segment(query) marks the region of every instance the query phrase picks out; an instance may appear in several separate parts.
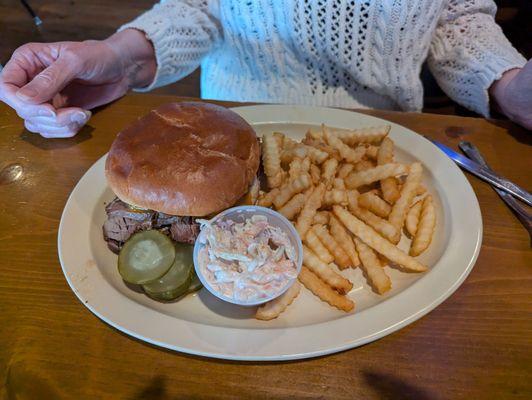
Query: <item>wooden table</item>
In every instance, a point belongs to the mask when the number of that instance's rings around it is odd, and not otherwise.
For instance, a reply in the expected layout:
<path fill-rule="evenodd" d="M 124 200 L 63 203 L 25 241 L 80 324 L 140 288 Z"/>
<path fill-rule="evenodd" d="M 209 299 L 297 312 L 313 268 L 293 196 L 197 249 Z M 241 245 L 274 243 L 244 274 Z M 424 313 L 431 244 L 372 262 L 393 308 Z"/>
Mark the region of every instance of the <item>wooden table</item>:
<path fill-rule="evenodd" d="M 133 339 L 108 326 L 88 311 L 77 299 L 66 283 L 58 261 L 56 240 L 60 216 L 68 195 L 85 171 L 107 151 L 116 133 L 155 106 L 176 98 L 148 95 L 130 95 L 96 113 L 82 133 L 70 140 L 47 140 L 24 130 L 22 123 L 11 109 L 0 104 L 0 380 L 4 399 L 89 399 L 112 398 L 130 399 L 233 398 L 351 398 L 436 399 L 532 398 L 532 259 L 528 234 L 488 185 L 467 175 L 480 201 L 484 223 L 483 245 L 475 268 L 458 291 L 431 313 L 400 331 L 360 348 L 316 359 L 279 363 L 245 363 L 213 360 L 162 350 Z M 528 189 L 532 180 L 530 134 L 508 122 L 425 114 L 364 111 L 401 124 L 455 147 L 460 139 L 470 140 L 478 146 L 494 169 Z"/>

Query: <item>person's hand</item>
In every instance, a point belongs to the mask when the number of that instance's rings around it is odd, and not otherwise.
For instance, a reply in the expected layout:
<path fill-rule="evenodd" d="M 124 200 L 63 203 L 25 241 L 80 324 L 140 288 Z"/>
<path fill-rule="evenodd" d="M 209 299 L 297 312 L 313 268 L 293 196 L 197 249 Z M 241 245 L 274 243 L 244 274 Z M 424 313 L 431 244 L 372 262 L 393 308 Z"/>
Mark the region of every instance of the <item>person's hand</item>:
<path fill-rule="evenodd" d="M 91 116 L 90 109 L 110 102 L 124 95 L 130 87 L 141 87 L 150 83 L 154 75 L 156 66 L 153 48 L 142 32 L 132 29 L 127 29 L 103 41 L 65 42 L 51 43 L 30 43 L 22 46 L 16 50 L 0 74 L 0 100 L 11 106 L 24 121 L 27 129 L 48 138 L 73 137 Z"/>
<path fill-rule="evenodd" d="M 501 78 L 493 84 L 490 90 L 491 97 L 495 100 L 496 104 L 501 112 L 505 114 L 509 119 L 519 124 L 528 130 L 532 130 L 532 60 L 529 60 L 527 64 L 521 69 L 513 69 L 505 72 Z"/>

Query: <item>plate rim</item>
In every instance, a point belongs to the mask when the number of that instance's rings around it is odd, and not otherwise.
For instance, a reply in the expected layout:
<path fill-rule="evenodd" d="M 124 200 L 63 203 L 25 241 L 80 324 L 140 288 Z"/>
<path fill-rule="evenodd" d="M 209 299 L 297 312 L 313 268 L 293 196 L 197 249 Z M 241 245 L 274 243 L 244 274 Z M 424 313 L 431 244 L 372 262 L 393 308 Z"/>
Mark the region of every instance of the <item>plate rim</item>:
<path fill-rule="evenodd" d="M 438 306 L 456 291 L 470 273 L 478 257 L 482 243 L 483 223 L 478 200 L 474 191 L 463 173 L 452 161 L 447 159 L 451 168 L 458 172 L 474 202 L 472 206 L 475 212 L 471 212 L 478 221 L 478 229 L 475 233 L 473 253 L 464 261 L 466 265 L 457 278 L 435 298 L 425 303 L 423 307 L 395 323 L 361 338 L 353 338 L 338 345 L 328 346 L 327 348 L 287 354 L 229 354 L 222 349 L 218 352 L 184 347 L 162 342 L 153 338 L 140 334 L 109 317 L 92 303 L 88 303 L 86 298 L 75 285 L 68 273 L 62 247 L 63 231 L 70 204 L 78 190 L 82 187 L 84 179 L 98 163 L 103 163 L 106 154 L 97 160 L 83 175 L 73 189 L 69 196 L 62 213 L 58 231 L 58 255 L 63 273 L 70 287 L 82 304 L 103 321 L 115 328 L 129 335 L 157 346 L 194 355 L 223 359 L 245 361 L 284 361 L 322 356 L 360 346 L 379 339 L 398 330 L 422 317 Z M 187 325 L 205 327 L 209 329 L 226 331 L 230 334 L 240 331 L 267 332 L 277 331 L 306 330 L 310 327 L 319 328 L 323 325 L 342 325 L 354 319 L 361 319 L 363 314 L 368 314 L 371 310 L 389 303 L 393 303 L 394 299 L 411 291 L 430 275 L 431 271 L 416 282 L 391 298 L 367 309 L 339 319 L 310 325 L 290 328 L 259 328 L 255 329 L 220 327 L 215 327 L 194 322 L 181 320 L 167 315 L 163 316 L 180 321 Z M 322 107 L 269 105 L 251 105 L 231 108 L 236 112 L 245 114 L 264 113 L 264 109 L 268 108 L 269 113 L 280 111 L 286 113 L 286 109 L 301 110 L 304 114 L 316 109 L 326 113 L 350 113 L 355 117 L 360 116 L 380 124 L 385 123 L 413 134 L 430 146 L 437 149 L 431 142 L 415 132 L 403 126 L 387 120 L 353 111 Z M 309 118 L 307 114 L 307 119 L 298 120 L 294 118 L 286 121 L 281 118 L 272 120 L 267 118 L 249 123 L 253 124 L 282 123 L 309 123 Z M 127 297 L 122 296 L 127 301 L 143 307 Z M 152 310 L 155 314 L 164 315 L 156 310 Z"/>

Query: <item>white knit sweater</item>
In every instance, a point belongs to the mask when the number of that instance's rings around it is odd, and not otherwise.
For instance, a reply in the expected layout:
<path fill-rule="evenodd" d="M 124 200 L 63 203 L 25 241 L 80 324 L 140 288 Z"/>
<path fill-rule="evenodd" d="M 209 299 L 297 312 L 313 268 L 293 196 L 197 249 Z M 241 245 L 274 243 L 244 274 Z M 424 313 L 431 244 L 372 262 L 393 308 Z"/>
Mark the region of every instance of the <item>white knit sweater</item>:
<path fill-rule="evenodd" d="M 208 99 L 353 107 L 362 107 L 421 111 L 423 96 L 420 69 L 426 59 L 439 84 L 451 98 L 468 108 L 487 116 L 489 112 L 488 87 L 507 70 L 524 65 L 526 61 L 510 44 L 494 21 L 496 5 L 490 0 L 201 0 L 165 0 L 120 29 L 135 28 L 145 32 L 154 45 L 158 67 L 154 81 L 145 90 L 171 83 L 189 74 L 201 64 L 201 96 Z"/>

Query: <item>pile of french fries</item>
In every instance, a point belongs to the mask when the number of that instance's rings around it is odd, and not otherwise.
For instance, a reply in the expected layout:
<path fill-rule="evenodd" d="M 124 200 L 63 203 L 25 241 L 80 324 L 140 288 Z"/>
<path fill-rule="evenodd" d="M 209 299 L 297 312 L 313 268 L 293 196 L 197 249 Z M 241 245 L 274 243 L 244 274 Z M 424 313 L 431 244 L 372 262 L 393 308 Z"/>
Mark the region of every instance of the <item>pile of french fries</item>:
<path fill-rule="evenodd" d="M 270 320 L 280 315 L 297 297 L 301 288 L 299 282 L 320 299 L 345 312 L 353 311 L 355 304 L 348 294 L 354 285 L 340 273 L 347 268 L 361 268 L 368 283 L 375 292 L 382 295 L 391 289 L 392 284 L 383 267 L 388 265 L 406 272 L 423 272 L 428 268 L 415 258 L 425 251 L 430 244 L 436 224 L 436 216 L 433 200 L 422 184 L 422 166 L 418 161 L 408 165 L 394 162 L 394 143 L 388 136 L 390 126 L 348 130 L 332 128 L 322 125 L 321 130 L 309 130 L 302 142 L 297 142 L 279 132 L 264 135 L 262 141 L 262 160 L 268 191 L 259 193 L 258 205 L 274 208 L 294 224 L 302 240 L 304 249 L 303 266 L 297 282 L 281 296 L 257 309 L 256 319 Z M 403 232 L 412 240 L 408 254 L 397 247 Z"/>

